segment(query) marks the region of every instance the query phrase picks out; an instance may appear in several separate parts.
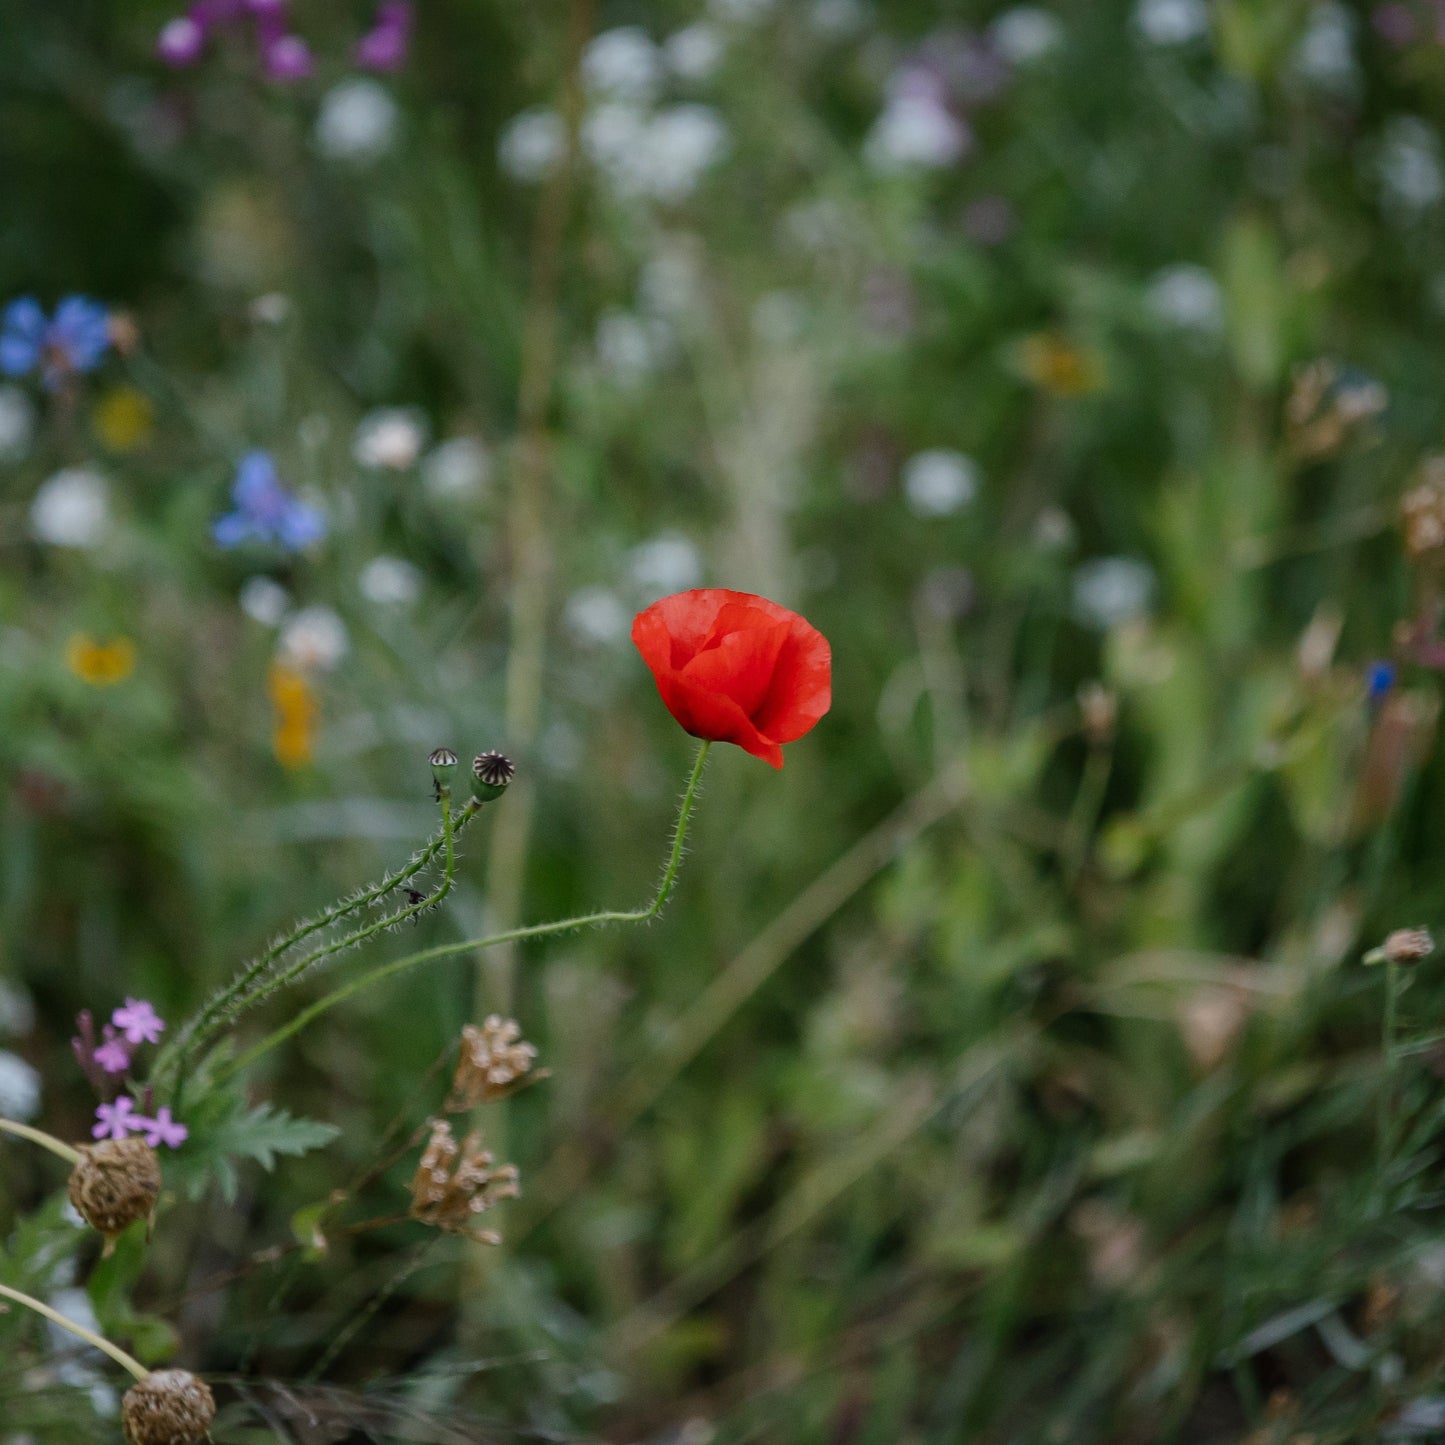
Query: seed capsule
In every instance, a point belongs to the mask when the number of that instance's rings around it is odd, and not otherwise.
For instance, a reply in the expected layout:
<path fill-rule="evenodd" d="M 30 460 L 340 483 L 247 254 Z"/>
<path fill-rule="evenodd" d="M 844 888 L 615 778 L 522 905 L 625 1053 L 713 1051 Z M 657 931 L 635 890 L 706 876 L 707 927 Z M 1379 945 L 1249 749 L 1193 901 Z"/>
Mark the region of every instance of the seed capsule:
<path fill-rule="evenodd" d="M 125 1437 L 134 1445 L 195 1445 L 205 1437 L 216 1413 L 215 1397 L 203 1380 L 180 1368 L 152 1372 L 126 1392 L 122 1402 L 122 1421 Z"/>
<path fill-rule="evenodd" d="M 484 802 L 491 801 L 501 796 L 515 776 L 515 767 L 509 759 L 499 752 L 492 750 L 477 756 L 473 762 L 473 790 L 478 799 Z"/>
<path fill-rule="evenodd" d="M 109 1139 L 80 1147 L 81 1158 L 72 1171 L 68 1185 L 69 1200 L 82 1217 L 105 1238 L 105 1256 L 113 1252 L 115 1239 L 135 1221 L 151 1219 L 163 1182 L 155 1150 L 138 1138 L 130 1137 L 121 1140 Z"/>

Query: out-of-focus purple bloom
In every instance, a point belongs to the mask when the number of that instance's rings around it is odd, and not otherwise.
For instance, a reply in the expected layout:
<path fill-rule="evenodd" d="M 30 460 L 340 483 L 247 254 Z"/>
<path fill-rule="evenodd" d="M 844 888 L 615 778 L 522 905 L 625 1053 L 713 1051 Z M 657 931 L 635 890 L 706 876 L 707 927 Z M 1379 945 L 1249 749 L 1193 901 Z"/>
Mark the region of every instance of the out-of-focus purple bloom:
<path fill-rule="evenodd" d="M 128 1134 L 138 1131 L 142 1125 L 140 1117 L 136 1115 L 134 1100 L 123 1094 L 112 1103 L 102 1103 L 97 1106 L 96 1114 L 97 1122 L 92 1129 L 92 1136 L 97 1139 L 109 1137 L 118 1140 L 126 1138 Z"/>
<path fill-rule="evenodd" d="M 190 18 L 204 30 L 220 25 L 230 24 L 241 17 L 245 8 L 244 0 L 195 0 L 188 13 Z"/>
<path fill-rule="evenodd" d="M 357 44 L 354 54 L 355 63 L 361 68 L 381 72 L 390 72 L 399 69 L 407 58 L 414 9 L 408 0 L 386 0 L 378 9 L 372 28 Z"/>
<path fill-rule="evenodd" d="M 293 496 L 281 483 L 270 454 L 258 450 L 247 454 L 238 466 L 232 493 L 235 510 L 220 517 L 213 525 L 213 537 L 220 546 L 230 549 L 250 539 L 277 542 L 291 551 L 301 550 L 325 536 L 326 524 L 321 513 Z"/>
<path fill-rule="evenodd" d="M 110 1024 L 103 1028 L 104 1042 L 94 1050 L 93 1058 L 106 1074 L 115 1075 L 123 1074 L 130 1065 L 130 1054 L 126 1046 L 116 1035 L 116 1031 Z"/>
<path fill-rule="evenodd" d="M 194 64 L 200 57 L 206 44 L 206 29 L 191 16 L 178 16 L 166 23 L 157 37 L 156 52 L 160 59 L 174 68 L 183 68 Z"/>
<path fill-rule="evenodd" d="M 139 1001 L 127 997 L 123 1006 L 116 1009 L 112 1016 L 112 1024 L 121 1031 L 128 1042 L 134 1044 L 158 1042 L 160 1033 L 164 1030 L 165 1024 L 148 1001 Z"/>
<path fill-rule="evenodd" d="M 315 66 L 313 54 L 306 42 L 296 35 L 287 34 L 269 43 L 263 41 L 262 64 L 266 75 L 273 80 L 286 82 L 306 79 L 313 74 Z M 263 21 L 258 16 L 258 28 Z"/>
<path fill-rule="evenodd" d="M 100 363 L 110 345 L 109 313 L 104 306 L 83 296 L 64 297 L 49 320 L 37 299 L 27 296 L 11 302 L 0 315 L 0 371 L 15 377 L 40 367 L 47 387 L 56 388 L 67 376 L 92 370 Z"/>
<path fill-rule="evenodd" d="M 1384 3 L 1376 6 L 1371 15 L 1371 22 L 1377 33 L 1388 43 L 1402 47 L 1410 43 L 1415 37 L 1417 29 L 1416 20 L 1409 7 L 1401 3 Z"/>
<path fill-rule="evenodd" d="M 146 1143 L 154 1149 L 162 1145 L 174 1149 L 188 1138 L 188 1130 L 186 1126 L 173 1119 L 169 1107 L 162 1106 L 153 1118 L 135 1116 L 133 1124 L 143 1130 Z"/>

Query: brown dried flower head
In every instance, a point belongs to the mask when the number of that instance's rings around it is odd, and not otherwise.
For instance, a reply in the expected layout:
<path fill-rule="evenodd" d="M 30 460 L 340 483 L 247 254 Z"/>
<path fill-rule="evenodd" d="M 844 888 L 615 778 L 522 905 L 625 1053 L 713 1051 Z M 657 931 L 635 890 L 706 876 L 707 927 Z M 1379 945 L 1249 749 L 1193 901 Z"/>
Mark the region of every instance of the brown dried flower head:
<path fill-rule="evenodd" d="M 432 1131 L 411 1185 L 412 1201 L 409 1212 L 414 1218 L 448 1231 L 466 1234 L 485 1243 L 500 1243 L 500 1238 L 493 1232 L 474 1229 L 475 1219 L 502 1199 L 517 1197 L 520 1192 L 516 1165 L 496 1166 L 493 1154 L 483 1149 L 479 1130 L 469 1133 L 459 1147 L 447 1122 L 440 1119 L 432 1121 Z"/>
<path fill-rule="evenodd" d="M 112 1253 L 115 1239 L 135 1221 L 151 1219 L 163 1183 L 156 1151 L 139 1138 L 130 1137 L 121 1140 L 111 1139 L 80 1146 L 81 1158 L 73 1168 L 68 1185 L 68 1199 L 86 1221 L 105 1237 L 105 1255 Z"/>
<path fill-rule="evenodd" d="M 1380 949 L 1387 961 L 1398 964 L 1410 964 L 1418 962 L 1429 956 L 1435 949 L 1433 938 L 1425 928 L 1406 928 L 1393 931 L 1387 936 Z"/>
<path fill-rule="evenodd" d="M 1402 498 L 1401 506 L 1407 555 L 1416 558 L 1445 546 L 1445 456 L 1433 456 L 1425 460 L 1421 467 L 1419 483 Z"/>
<path fill-rule="evenodd" d="M 460 1056 L 452 1084 L 448 1107 L 452 1109 L 470 1108 L 502 1097 L 531 1071 L 537 1057 L 537 1049 L 521 1039 L 521 1028 L 516 1021 L 491 1014 L 480 1027 L 470 1024 L 463 1027 Z"/>
<path fill-rule="evenodd" d="M 122 1404 L 122 1423 L 126 1439 L 136 1445 L 194 1445 L 205 1437 L 216 1413 L 215 1397 L 204 1381 L 184 1369 L 169 1369 L 152 1372 L 126 1392 Z"/>

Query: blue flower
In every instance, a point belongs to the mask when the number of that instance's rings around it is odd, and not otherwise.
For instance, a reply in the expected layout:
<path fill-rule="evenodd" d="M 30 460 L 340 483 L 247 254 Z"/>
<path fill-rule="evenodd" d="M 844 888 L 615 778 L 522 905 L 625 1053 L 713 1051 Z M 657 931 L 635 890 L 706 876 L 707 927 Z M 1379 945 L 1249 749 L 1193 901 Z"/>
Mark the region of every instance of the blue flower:
<path fill-rule="evenodd" d="M 1391 662 L 1382 660 L 1371 663 L 1366 674 L 1366 686 L 1367 700 L 1372 704 L 1380 701 L 1391 691 L 1396 679 L 1396 668 Z"/>
<path fill-rule="evenodd" d="M 232 492 L 235 510 L 218 518 L 212 529 L 214 540 L 224 548 L 232 548 L 248 540 L 278 542 L 289 551 L 298 551 L 323 537 L 326 531 L 325 519 L 319 511 L 295 498 L 279 480 L 273 460 L 269 453 L 260 450 L 247 453 L 238 466 Z"/>
<path fill-rule="evenodd" d="M 83 295 L 63 298 L 49 320 L 36 298 L 26 296 L 11 302 L 0 315 L 0 372 L 14 377 L 41 368 L 46 385 L 54 390 L 67 375 L 88 372 L 99 364 L 111 345 L 108 309 Z"/>

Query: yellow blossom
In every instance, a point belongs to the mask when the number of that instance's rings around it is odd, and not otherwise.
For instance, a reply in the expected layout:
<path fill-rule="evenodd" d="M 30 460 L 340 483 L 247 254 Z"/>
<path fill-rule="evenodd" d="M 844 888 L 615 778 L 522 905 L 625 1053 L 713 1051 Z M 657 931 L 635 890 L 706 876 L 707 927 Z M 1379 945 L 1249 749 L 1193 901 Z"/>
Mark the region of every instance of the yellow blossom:
<path fill-rule="evenodd" d="M 1019 366 L 1025 377 L 1040 388 L 1060 397 L 1071 398 L 1086 395 L 1101 389 L 1104 383 L 1104 370 L 1101 358 L 1095 352 L 1076 347 L 1056 333 L 1039 332 L 1025 337 L 1019 345 L 1017 355 Z"/>
<path fill-rule="evenodd" d="M 65 651 L 65 658 L 68 668 L 78 679 L 92 686 L 102 687 L 114 685 L 129 677 L 135 668 L 136 654 L 134 645 L 129 638 L 119 637 L 103 644 L 85 633 L 76 633 L 68 640 Z"/>
<path fill-rule="evenodd" d="M 144 393 L 133 387 L 122 385 L 110 389 L 95 406 L 93 420 L 96 433 L 104 445 L 112 452 L 123 453 L 137 450 L 149 441 L 153 429 L 154 409 L 150 400 Z"/>
<path fill-rule="evenodd" d="M 268 689 L 276 717 L 272 738 L 273 751 L 278 761 L 289 769 L 300 768 L 310 762 L 314 754 L 315 737 L 319 720 L 319 704 L 306 675 L 296 670 L 277 663 L 272 665 L 268 678 Z"/>

